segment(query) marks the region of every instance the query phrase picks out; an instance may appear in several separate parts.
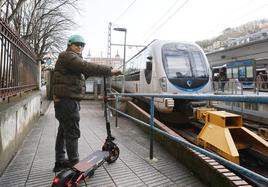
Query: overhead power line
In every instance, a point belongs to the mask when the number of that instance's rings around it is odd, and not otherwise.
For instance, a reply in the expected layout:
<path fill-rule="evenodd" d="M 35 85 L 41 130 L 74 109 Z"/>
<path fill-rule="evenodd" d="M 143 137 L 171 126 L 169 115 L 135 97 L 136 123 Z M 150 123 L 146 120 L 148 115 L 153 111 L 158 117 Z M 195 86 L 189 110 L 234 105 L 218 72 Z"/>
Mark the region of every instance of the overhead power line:
<path fill-rule="evenodd" d="M 172 8 L 175 8 L 173 7 L 177 5 L 176 4 L 181 0 L 176 0 L 175 3 L 173 3 L 161 17 L 150 27 L 151 28 L 147 30 L 143 36 L 144 39 L 147 35 L 148 35 L 151 30 L 157 26 L 157 24 L 159 24 L 161 20 L 163 20 L 164 17 L 170 12 Z"/>
<path fill-rule="evenodd" d="M 231 21 L 229 18 L 226 22 L 225 20 L 225 23 L 221 22 L 216 23 L 216 25 L 213 25 L 211 28 L 211 33 L 215 33 L 218 29 L 219 30 L 224 27 L 226 28 L 230 27 L 229 23 L 234 23 L 240 20 L 245 17 L 249 16 L 250 14 L 258 12 L 257 10 L 264 8 L 267 4 L 262 5 L 256 9 L 255 9 L 252 11 L 248 12 L 237 18 L 235 18 L 234 12 L 237 15 L 244 10 L 245 7 L 251 6 L 250 4 L 254 3 L 254 1 L 252 0 L 250 0 L 242 4 L 238 4 L 240 5 L 235 7 L 234 8 L 227 11 L 226 14 L 222 15 L 218 15 L 218 20 L 222 20 L 224 16 L 225 18 L 227 14 L 228 15 L 232 15 Z"/>
<path fill-rule="evenodd" d="M 116 23 L 128 10 L 132 5 L 133 7 L 133 4 L 137 1 L 136 0 L 132 1 L 132 2 L 119 16 L 111 23 Z"/>
<path fill-rule="evenodd" d="M 168 21 L 182 9 L 190 0 L 186 0 L 183 4 L 176 9 L 164 22 L 160 25 L 152 32 L 151 33 L 145 40 L 146 41 L 150 36 L 151 35 L 152 35 L 165 25 Z"/>
<path fill-rule="evenodd" d="M 256 8 L 255 9 L 245 13 L 245 14 L 234 20 L 234 22 L 235 22 L 244 18 L 245 17 L 247 17 L 252 14 L 256 13 L 260 10 L 266 7 L 267 6 L 268 6 L 267 2 L 266 4 L 264 4 Z"/>

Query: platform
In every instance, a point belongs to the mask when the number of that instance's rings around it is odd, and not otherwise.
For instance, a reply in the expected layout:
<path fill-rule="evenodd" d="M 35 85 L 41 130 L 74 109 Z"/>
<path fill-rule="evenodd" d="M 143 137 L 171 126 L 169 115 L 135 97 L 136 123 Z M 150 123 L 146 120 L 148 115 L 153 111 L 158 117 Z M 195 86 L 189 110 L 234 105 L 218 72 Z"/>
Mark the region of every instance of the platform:
<path fill-rule="evenodd" d="M 214 103 L 215 105 L 214 106 L 220 110 L 224 110 L 238 114 L 242 115 L 243 119 L 248 120 L 249 120 L 265 124 L 268 124 L 268 118 L 267 114 L 268 110 L 268 104 L 266 103 L 246 103 L 248 104 L 242 103 L 238 103 L 234 104 L 230 102 L 224 104 L 224 102 L 219 102 L 218 105 L 216 100 Z M 268 92 L 259 92 L 259 95 L 258 95 L 252 91 L 243 91 L 244 96 L 245 95 L 256 94 L 256 98 L 259 96 L 264 96 L 268 98 Z M 258 124 L 256 124 L 256 127 L 258 127 Z"/>
<path fill-rule="evenodd" d="M 158 160 L 154 161 L 149 161 L 149 136 L 141 130 L 132 122 L 120 116 L 118 124 L 119 128 L 115 128 L 114 122 L 114 118 L 111 118 L 112 134 L 117 138 L 117 142 L 121 152 L 118 160 L 114 163 L 110 165 L 106 163 L 95 171 L 94 176 L 86 181 L 88 186 L 181 186 L 205 186 L 196 176 L 183 165 L 170 155 L 156 141 L 154 144 L 154 157 Z M 0 178 L 0 186 L 6 187 L 17 186 L 51 186 L 54 175 L 52 171 L 54 164 L 54 147 L 58 123 L 54 116 L 54 110 L 53 103 L 51 103 L 46 113 L 41 117 L 39 121 L 26 138 L 16 155 Z M 96 150 L 101 148 L 106 137 L 105 122 L 103 111 L 101 108 L 101 102 L 95 101 L 83 101 L 81 104 L 81 119 L 80 123 L 81 131 L 81 137 L 79 141 L 79 151 L 81 159 Z M 86 186 L 82 182 L 79 186 Z"/>

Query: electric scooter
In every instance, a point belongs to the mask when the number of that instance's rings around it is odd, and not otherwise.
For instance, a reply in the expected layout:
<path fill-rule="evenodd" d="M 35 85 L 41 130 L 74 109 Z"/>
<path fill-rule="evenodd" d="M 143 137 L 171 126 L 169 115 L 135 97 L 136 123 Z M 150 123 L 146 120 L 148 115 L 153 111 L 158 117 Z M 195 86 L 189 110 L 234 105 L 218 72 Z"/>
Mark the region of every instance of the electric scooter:
<path fill-rule="evenodd" d="M 117 145 L 113 142 L 116 139 L 111 135 L 110 124 L 108 117 L 108 100 L 106 84 L 106 79 L 104 76 L 104 112 L 106 123 L 107 137 L 104 144 L 102 148 L 102 150 L 98 150 L 88 156 L 79 162 L 71 168 L 67 168 L 58 173 L 53 180 L 52 187 L 75 187 L 83 179 L 86 185 L 86 183 L 85 179 L 91 177 L 94 173 L 94 171 L 104 163 L 106 162 L 110 164 L 114 162 L 118 159 L 120 151 Z"/>

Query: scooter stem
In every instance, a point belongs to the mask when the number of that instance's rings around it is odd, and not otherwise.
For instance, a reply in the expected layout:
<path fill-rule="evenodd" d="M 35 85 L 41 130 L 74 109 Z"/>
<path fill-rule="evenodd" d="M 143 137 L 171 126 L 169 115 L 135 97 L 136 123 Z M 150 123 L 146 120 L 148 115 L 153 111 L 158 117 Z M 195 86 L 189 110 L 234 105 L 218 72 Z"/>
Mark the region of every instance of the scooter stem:
<path fill-rule="evenodd" d="M 111 139 L 111 135 L 110 124 L 108 117 L 108 100 L 107 91 L 106 82 L 106 78 L 105 75 L 103 81 L 104 79 L 104 112 L 106 124 L 107 134 L 107 139 Z"/>

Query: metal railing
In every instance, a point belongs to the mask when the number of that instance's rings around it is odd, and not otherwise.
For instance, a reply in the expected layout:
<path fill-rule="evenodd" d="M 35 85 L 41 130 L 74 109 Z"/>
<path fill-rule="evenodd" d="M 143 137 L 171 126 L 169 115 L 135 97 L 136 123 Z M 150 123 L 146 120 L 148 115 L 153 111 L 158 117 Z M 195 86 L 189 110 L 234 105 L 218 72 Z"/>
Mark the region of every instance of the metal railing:
<path fill-rule="evenodd" d="M 260 96 L 257 99 L 255 95 L 233 95 L 229 96 L 225 95 L 209 95 L 211 94 L 203 95 L 196 94 L 196 95 L 185 94 L 177 95 L 173 94 L 163 95 L 146 93 L 134 94 L 121 94 L 117 93 L 111 95 L 115 95 L 116 99 L 115 98 L 116 104 L 116 108 L 110 107 L 108 108 L 116 112 L 115 126 L 118 127 L 118 113 L 146 127 L 150 128 L 150 149 L 149 158 L 153 160 L 153 142 L 154 132 L 157 132 L 175 142 L 185 147 L 201 153 L 215 160 L 228 168 L 232 169 L 232 170 L 250 178 L 254 180 L 260 184 L 268 185 L 268 178 L 265 177 L 248 169 L 234 163 L 225 159 L 224 158 L 213 153 L 188 142 L 183 139 L 179 137 L 174 136 L 164 131 L 154 127 L 154 98 L 157 97 L 165 98 L 182 99 L 208 100 L 215 100 L 235 102 L 239 101 L 240 102 L 261 103 L 268 103 L 268 98 Z M 149 124 L 145 123 L 145 122 L 131 116 L 118 110 L 118 104 L 119 100 L 118 98 L 123 96 L 132 97 L 150 97 L 150 117 Z"/>
<path fill-rule="evenodd" d="M 268 92 L 268 81 L 266 80 L 267 81 L 264 80 L 262 81 L 256 81 L 256 85 L 255 83 L 257 92 L 259 95 L 259 92 Z"/>
<path fill-rule="evenodd" d="M 0 18 L 0 98 L 7 98 L 11 96 L 15 95 L 19 93 L 35 89 L 38 85 L 38 65 L 35 55 L 27 44 L 21 40 L 18 34 L 9 27 L 7 23 Z"/>
<path fill-rule="evenodd" d="M 253 94 L 259 95 L 260 92 L 268 92 L 268 81 L 264 81 L 260 82 L 256 81 L 252 82 L 246 82 L 248 81 L 241 82 L 237 80 L 230 80 L 228 81 L 214 81 L 213 83 L 214 93 L 220 94 L 223 93 L 228 94 L 241 95 L 251 93 L 255 93 Z M 246 86 L 242 84 L 248 84 L 251 86 Z"/>
<path fill-rule="evenodd" d="M 243 84 L 237 80 L 232 80 L 234 81 L 214 81 L 213 83 L 214 93 L 220 94 L 221 93 L 233 94 L 238 95 L 236 94 L 243 95 Z"/>

